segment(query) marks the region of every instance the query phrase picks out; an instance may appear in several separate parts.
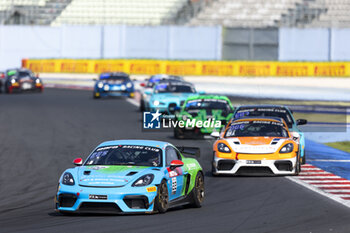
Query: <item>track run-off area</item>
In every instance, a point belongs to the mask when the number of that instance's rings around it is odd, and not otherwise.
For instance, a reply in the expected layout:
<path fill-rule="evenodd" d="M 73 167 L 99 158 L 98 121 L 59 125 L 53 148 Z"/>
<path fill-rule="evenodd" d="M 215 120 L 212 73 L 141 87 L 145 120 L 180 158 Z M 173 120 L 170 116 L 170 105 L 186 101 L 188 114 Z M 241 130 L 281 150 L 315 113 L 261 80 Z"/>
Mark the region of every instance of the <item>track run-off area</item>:
<path fill-rule="evenodd" d="M 91 91 L 81 90 L 47 89 L 41 94 L 30 94 L 0 95 L 0 162 L 0 232 L 156 232 L 240 232 L 249 233 L 274 232 L 278 233 L 341 232 L 348 233 L 350 229 L 350 209 L 346 204 L 350 195 L 350 183 L 343 169 L 333 169 L 324 161 L 341 159 L 341 155 L 335 158 L 325 152 L 317 143 L 307 142 L 307 153 L 310 164 L 304 166 L 300 177 L 211 177 L 212 145 L 215 139 L 195 140 L 175 140 L 171 132 L 142 132 L 142 116 L 137 106 L 122 98 L 94 100 Z M 90 215 L 64 216 L 55 212 L 53 201 L 59 177 L 65 169 L 72 166 L 72 160 L 77 157 L 85 158 L 100 142 L 115 139 L 148 139 L 168 141 L 176 145 L 201 147 L 201 155 L 199 161 L 205 172 L 205 200 L 202 208 L 198 209 L 183 207 L 170 210 L 166 214 L 143 215 Z"/>

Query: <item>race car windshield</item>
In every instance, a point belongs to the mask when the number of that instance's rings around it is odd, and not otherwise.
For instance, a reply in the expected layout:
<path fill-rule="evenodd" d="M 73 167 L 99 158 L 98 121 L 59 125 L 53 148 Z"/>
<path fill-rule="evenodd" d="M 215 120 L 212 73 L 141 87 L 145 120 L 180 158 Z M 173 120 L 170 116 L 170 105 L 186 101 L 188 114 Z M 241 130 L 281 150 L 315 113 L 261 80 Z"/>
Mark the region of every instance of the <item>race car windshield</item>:
<path fill-rule="evenodd" d="M 118 145 L 116 146 L 106 146 L 98 148 L 91 154 L 87 160 L 84 165 L 119 165 L 144 166 L 157 167 L 161 166 L 162 162 L 162 150 L 159 148 L 146 146 L 130 145 Z"/>
<path fill-rule="evenodd" d="M 230 137 L 288 137 L 288 133 L 286 129 L 284 128 L 282 123 L 278 122 L 270 121 L 239 121 L 241 122 L 236 122 L 232 123 L 225 133 L 225 138 Z"/>
<path fill-rule="evenodd" d="M 19 79 L 31 77 L 31 74 L 28 72 L 18 72 L 18 77 Z"/>
<path fill-rule="evenodd" d="M 190 85 L 168 84 L 160 84 L 155 87 L 155 93 L 195 93 L 195 89 L 191 86 Z"/>
<path fill-rule="evenodd" d="M 155 76 L 151 76 L 147 83 L 147 87 L 152 88 L 153 88 L 155 84 L 159 83 L 162 79 L 165 79 L 169 76 L 163 75 L 153 75 Z"/>
<path fill-rule="evenodd" d="M 292 117 L 289 112 L 285 109 L 281 108 L 240 108 L 236 113 L 234 117 L 236 119 L 249 116 L 250 117 L 275 117 L 282 118 L 286 123 L 288 127 L 288 128 L 292 128 L 294 122 Z"/>
<path fill-rule="evenodd" d="M 129 78 L 124 76 L 110 76 L 107 78 L 101 78 L 102 81 L 109 84 L 121 84 L 125 83 L 129 81 Z"/>
<path fill-rule="evenodd" d="M 227 102 L 226 100 L 212 99 L 198 99 L 196 100 L 191 100 L 186 103 L 185 110 L 193 110 L 208 109 L 212 110 L 213 109 L 218 110 L 229 111 L 230 110 L 230 106 Z"/>

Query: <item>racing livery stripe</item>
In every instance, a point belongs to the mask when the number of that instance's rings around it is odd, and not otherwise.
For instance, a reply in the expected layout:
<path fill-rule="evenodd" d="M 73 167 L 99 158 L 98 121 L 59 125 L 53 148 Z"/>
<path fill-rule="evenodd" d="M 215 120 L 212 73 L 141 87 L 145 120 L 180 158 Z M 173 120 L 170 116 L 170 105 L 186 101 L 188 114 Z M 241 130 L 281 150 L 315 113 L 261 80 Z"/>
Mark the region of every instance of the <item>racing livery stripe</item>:
<path fill-rule="evenodd" d="M 299 176 L 291 177 L 287 177 L 288 179 L 297 183 L 320 194 L 340 203 L 350 208 L 350 180 L 344 178 L 323 170 L 315 166 L 308 164 L 304 164 L 306 165 L 302 165 L 302 169 Z"/>

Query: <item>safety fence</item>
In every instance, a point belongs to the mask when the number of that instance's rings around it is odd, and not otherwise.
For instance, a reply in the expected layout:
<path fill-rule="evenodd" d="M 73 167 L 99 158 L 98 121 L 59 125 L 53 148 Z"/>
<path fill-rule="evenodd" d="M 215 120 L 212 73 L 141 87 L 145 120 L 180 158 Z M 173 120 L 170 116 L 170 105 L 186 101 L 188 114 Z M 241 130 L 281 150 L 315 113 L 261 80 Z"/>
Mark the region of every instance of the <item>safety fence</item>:
<path fill-rule="evenodd" d="M 289 76 L 294 77 L 319 77 L 323 76 L 328 77 L 350 77 L 350 62 L 285 62 L 263 61 L 172 61 L 168 60 L 116 59 L 26 59 L 22 59 L 22 66 L 30 69 L 35 72 L 58 73 L 97 73 L 117 71 L 124 72 L 131 74 L 144 74 L 148 75 L 157 74 L 188 75 L 219 76 L 276 76 L 285 77 Z"/>

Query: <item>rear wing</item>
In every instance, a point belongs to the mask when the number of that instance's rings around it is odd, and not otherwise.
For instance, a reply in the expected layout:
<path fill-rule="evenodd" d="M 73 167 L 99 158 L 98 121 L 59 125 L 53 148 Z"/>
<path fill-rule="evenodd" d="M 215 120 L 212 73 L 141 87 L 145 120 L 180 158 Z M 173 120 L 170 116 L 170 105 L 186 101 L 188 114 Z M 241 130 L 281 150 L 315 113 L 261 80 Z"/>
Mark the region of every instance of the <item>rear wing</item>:
<path fill-rule="evenodd" d="M 177 149 L 183 154 L 192 156 L 198 158 L 200 157 L 200 148 L 196 147 L 188 147 L 180 146 L 176 146 Z"/>

